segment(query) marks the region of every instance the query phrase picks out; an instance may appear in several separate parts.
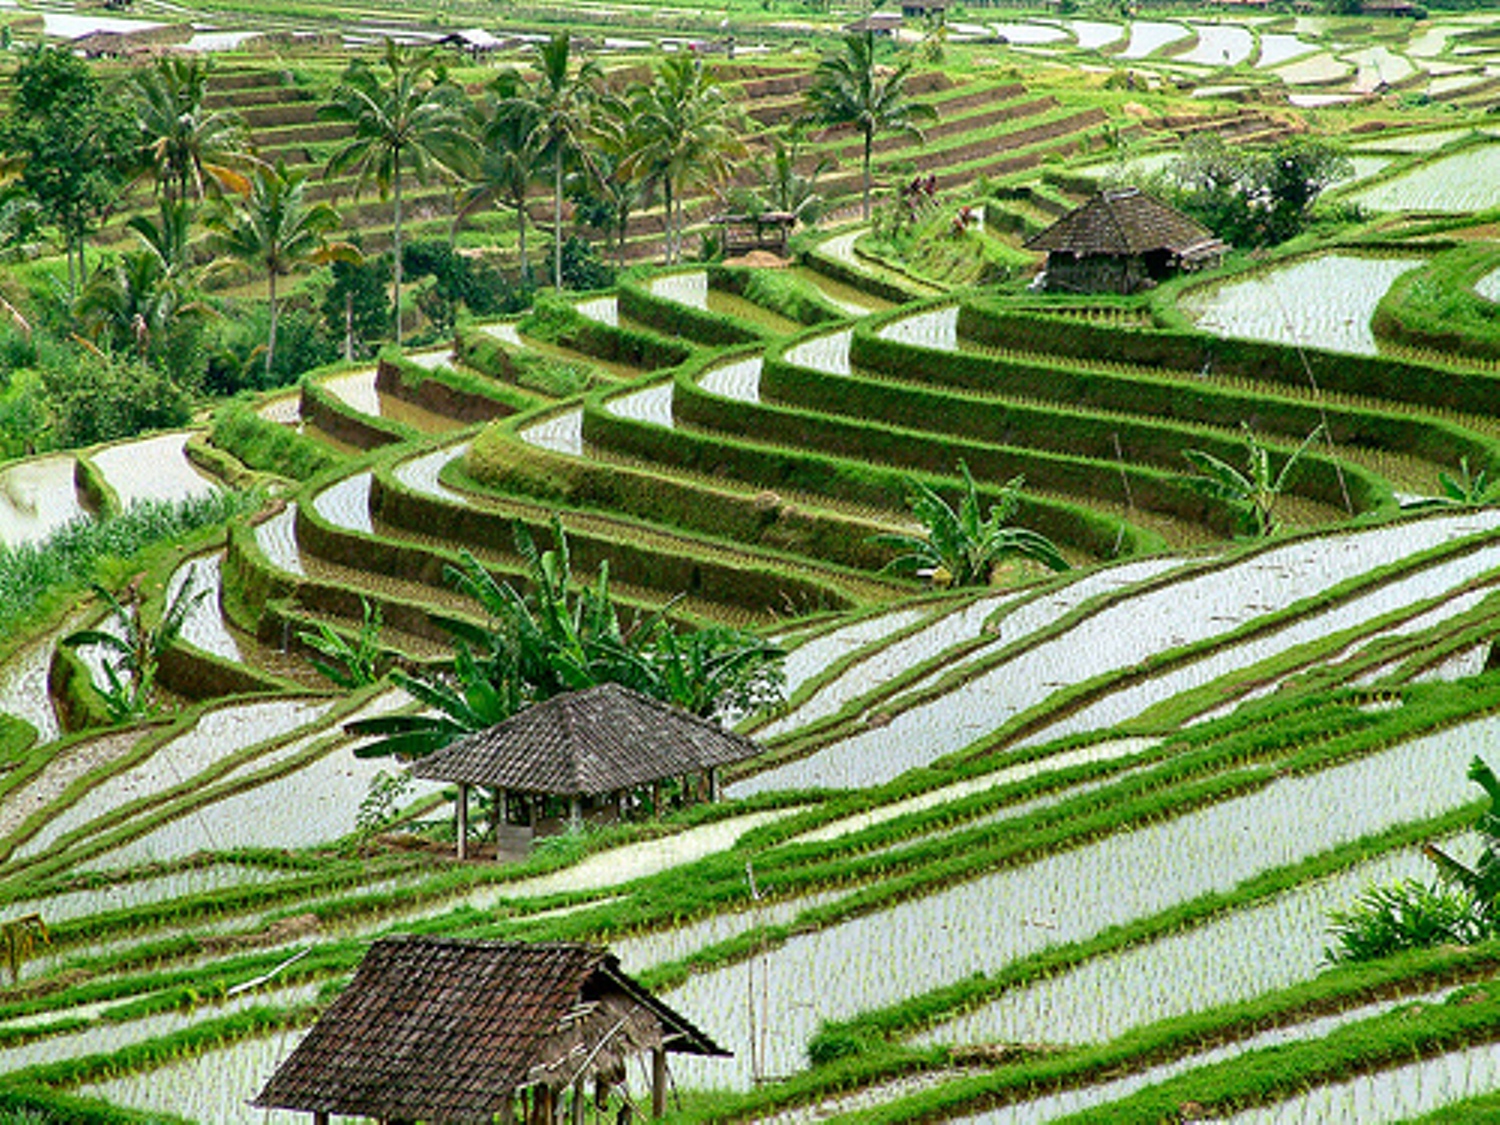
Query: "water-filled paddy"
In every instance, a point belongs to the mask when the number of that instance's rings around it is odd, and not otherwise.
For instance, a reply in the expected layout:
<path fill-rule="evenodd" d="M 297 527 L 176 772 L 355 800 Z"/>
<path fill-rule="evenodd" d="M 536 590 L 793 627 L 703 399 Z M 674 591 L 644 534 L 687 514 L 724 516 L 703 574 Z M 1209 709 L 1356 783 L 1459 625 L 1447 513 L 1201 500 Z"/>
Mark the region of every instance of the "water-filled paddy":
<path fill-rule="evenodd" d="M 1204 573 L 1112 601 L 1059 635 L 1030 644 L 934 698 L 826 746 L 807 757 L 775 767 L 736 785 L 736 794 L 776 788 L 869 786 L 887 781 L 907 770 L 961 749 L 1023 711 L 1042 702 L 1054 690 L 1135 664 L 1165 649 L 1203 640 L 1230 630 L 1249 615 L 1275 611 L 1401 555 L 1500 524 L 1500 512 L 1392 526 L 1268 550 L 1220 570 Z M 1017 615 L 999 620 L 1001 638 L 1029 637 Z"/>
<path fill-rule="evenodd" d="M 1185 38 L 1190 34 L 1189 28 L 1181 24 L 1144 20 L 1135 20 L 1130 25 L 1130 37 L 1126 48 L 1117 56 L 1126 59 L 1142 59 L 1170 44 Z"/>
<path fill-rule="evenodd" d="M 798 324 L 742 297 L 710 286 L 706 272 L 690 271 L 664 275 L 651 281 L 651 291 L 658 296 L 690 307 L 728 317 L 775 335 L 791 335 L 800 329 Z"/>
<path fill-rule="evenodd" d="M 75 486 L 75 459 L 70 455 L 54 454 L 19 462 L 0 470 L 0 545 L 15 546 L 25 543 L 40 543 L 68 522 L 85 517 L 88 513 Z"/>
<path fill-rule="evenodd" d="M 1345 253 L 1329 253 L 1306 258 L 1258 272 L 1241 280 L 1232 280 L 1190 289 L 1179 300 L 1180 309 L 1201 328 L 1214 334 L 1363 354 L 1374 354 L 1379 350 L 1370 321 L 1378 302 L 1399 275 L 1423 263 L 1416 257 L 1363 257 Z"/>
<path fill-rule="evenodd" d="M 1464 212 L 1481 210 L 1500 205 L 1500 143 L 1482 145 L 1434 160 L 1413 171 L 1368 188 L 1354 195 L 1352 200 L 1374 211 L 1405 211 Z"/>
<path fill-rule="evenodd" d="M 1277 68 L 1273 72 L 1289 85 L 1303 85 L 1326 84 L 1340 81 L 1354 71 L 1354 66 L 1324 51 Z"/>
<path fill-rule="evenodd" d="M 1500 301 L 1500 268 L 1487 274 L 1476 282 L 1474 288 L 1479 295 L 1491 301 Z"/>
<path fill-rule="evenodd" d="M 1254 38 L 1250 30 L 1242 25 L 1234 24 L 1194 24 L 1191 29 L 1197 33 L 1199 43 L 1189 52 L 1176 56 L 1177 61 L 1216 66 L 1234 66 L 1248 59 L 1254 47 Z"/>
<path fill-rule="evenodd" d="M 759 389 L 762 370 L 762 356 L 756 355 L 718 364 L 706 370 L 699 380 L 700 386 L 708 392 L 746 403 L 760 403 Z"/>
<path fill-rule="evenodd" d="M 1414 1115 L 1429 1113 L 1456 1102 L 1500 1089 L 1500 1051 L 1494 1043 L 1484 1043 L 1390 1069 L 1359 1075 L 1347 1081 L 1315 1088 L 1289 1101 L 1255 1109 L 1223 1119 L 1230 1125 L 1289 1125 L 1314 1121 L 1324 1125 L 1368 1125 L 1411 1120 Z"/>
<path fill-rule="evenodd" d="M 1212 890 L 1223 891 L 1264 870 L 1284 866 L 1389 826 L 1449 811 L 1473 801 L 1473 786 L 1462 776 L 1468 760 L 1500 733 L 1500 719 L 1486 719 L 1312 775 L 1280 779 L 1261 791 L 1019 867 L 981 878 L 789 941 L 756 961 L 767 980 L 765 1020 L 779 1032 L 771 1041 L 770 1073 L 787 1073 L 802 1066 L 801 1048 L 823 1020 L 844 1018 L 982 972 L 993 972 L 1019 957 L 1062 942 L 1084 940 L 1110 926 L 1153 914 Z M 732 1064 L 689 1068 L 693 1085 L 748 1084 L 745 1013 L 748 968 L 744 963 L 694 978 L 663 997 L 678 1010 L 704 1013 L 699 1026 L 738 1054 Z"/>
<path fill-rule="evenodd" d="M 1056 25 L 1029 23 L 1008 23 L 992 23 L 989 28 L 994 34 L 1015 45 L 1043 45 L 1063 42 L 1069 38 L 1068 32 Z"/>
<path fill-rule="evenodd" d="M 963 607 L 942 616 L 906 637 L 884 646 L 822 685 L 801 704 L 757 731 L 762 738 L 794 729 L 831 714 L 855 698 L 878 689 L 890 678 L 918 664 L 937 657 L 952 646 L 977 640 L 984 619 L 1015 595 L 980 598 Z"/>
<path fill-rule="evenodd" d="M 583 413 L 581 408 L 573 408 L 550 416 L 518 431 L 518 436 L 527 443 L 550 451 L 581 457 L 584 447 L 582 429 Z"/>
<path fill-rule="evenodd" d="M 242 662 L 245 656 L 237 640 L 225 621 L 220 606 L 222 553 L 217 553 L 190 560 L 173 573 L 169 581 L 166 598 L 169 605 L 179 596 L 179 592 L 190 583 L 192 592 L 207 591 L 206 595 L 186 614 L 181 634 L 182 640 L 203 651 L 232 662 Z"/>
<path fill-rule="evenodd" d="M 1414 848 L 1393 856 L 1361 864 L 1339 875 L 1300 886 L 1259 905 L 1230 913 L 1209 923 L 1101 958 L 1004 995 L 992 1003 L 914 1037 L 920 1043 L 1038 1042 L 1104 1042 L 1140 1024 L 1248 999 L 1310 978 L 1323 967 L 1328 910 L 1345 909 L 1369 886 L 1409 878 L 1431 880 L 1431 867 Z M 1257 956 L 1243 956 L 1246 949 L 1257 950 Z"/>
<path fill-rule="evenodd" d="M 1028 737 L 1025 742 L 1042 742 L 1063 734 L 1114 726 L 1140 714 L 1152 704 L 1248 667 L 1300 645 L 1347 630 L 1415 603 L 1438 597 L 1500 566 L 1500 545 L 1424 569 L 1408 577 L 1387 583 L 1331 609 L 1303 615 L 1281 628 L 1242 644 L 1226 646 L 1180 669 L 1119 690 Z"/>
<path fill-rule="evenodd" d="M 321 388 L 353 409 L 363 414 L 405 424 L 422 433 L 438 434 L 451 430 L 460 424 L 453 418 L 433 412 L 377 388 L 375 368 L 337 375 L 321 382 Z M 445 352 L 432 353 L 440 361 L 444 358 Z"/>
<path fill-rule="evenodd" d="M 184 448 L 191 435 L 188 431 L 178 431 L 101 448 L 89 456 L 116 495 L 122 509 L 144 501 L 175 501 L 209 495 L 217 490 L 217 485 L 198 471 L 186 457 Z"/>
<path fill-rule="evenodd" d="M 613 397 L 605 403 L 605 409 L 610 413 L 619 417 L 670 427 L 673 423 L 672 410 L 673 384 L 669 381 Z"/>
<path fill-rule="evenodd" d="M 1256 1035 L 1149 1069 L 1097 1084 L 1071 1089 L 967 1116 L 950 1118 L 951 1125 L 1036 1125 L 1068 1119 L 1067 1115 L 1095 1107 L 1106 1113 L 1108 1104 L 1143 1088 L 1187 1071 L 1236 1058 L 1249 1052 L 1296 1041 L 1305 1041 L 1323 1037 L 1339 1027 L 1380 1015 L 1404 1004 L 1437 1000 L 1443 992 L 1381 1001 L 1344 1012 L 1262 1032 Z"/>
<path fill-rule="evenodd" d="M 1319 48 L 1314 44 L 1306 41 L 1295 35 L 1276 33 L 1264 33 L 1259 36 L 1260 52 L 1256 65 L 1261 68 L 1273 68 Z"/>
<path fill-rule="evenodd" d="M 288 504 L 282 511 L 262 521 L 255 529 L 256 545 L 272 565 L 290 574 L 305 576 L 306 572 L 302 564 L 301 555 L 295 534 L 296 504 Z"/>
<path fill-rule="evenodd" d="M 54 815 L 40 831 L 17 849 L 16 856 L 35 856 L 47 852 L 60 837 L 127 804 L 181 785 L 235 751 L 288 733 L 324 715 L 330 706 L 329 702 L 295 699 L 225 705 L 205 713 L 189 729 L 157 747 L 143 762 L 101 781 L 70 806 Z"/>
<path fill-rule="evenodd" d="M 369 535 L 373 534 L 374 530 L 369 504 L 373 473 L 368 471 L 351 475 L 323 489 L 312 498 L 312 505 L 315 512 L 330 524 L 341 529 Z"/>
<path fill-rule="evenodd" d="M 1096 50 L 1119 40 L 1125 34 L 1125 28 L 1120 24 L 1100 21 L 1075 19 L 1064 22 L 1066 26 L 1072 31 L 1080 48 L 1087 50 Z"/>

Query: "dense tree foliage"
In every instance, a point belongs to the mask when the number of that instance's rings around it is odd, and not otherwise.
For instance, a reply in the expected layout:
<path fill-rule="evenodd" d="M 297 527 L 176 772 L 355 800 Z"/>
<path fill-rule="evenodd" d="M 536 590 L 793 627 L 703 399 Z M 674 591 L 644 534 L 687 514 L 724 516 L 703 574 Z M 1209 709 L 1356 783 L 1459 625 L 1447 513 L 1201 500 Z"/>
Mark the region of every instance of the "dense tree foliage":
<path fill-rule="evenodd" d="M 63 238 L 67 260 L 69 299 L 77 293 L 85 239 L 107 208 L 114 204 L 134 154 L 134 124 L 124 108 L 107 96 L 102 82 L 84 61 L 64 48 L 43 45 L 24 55 L 16 71 L 9 114 L 0 123 L 0 147 L 48 222 L 55 225 Z"/>

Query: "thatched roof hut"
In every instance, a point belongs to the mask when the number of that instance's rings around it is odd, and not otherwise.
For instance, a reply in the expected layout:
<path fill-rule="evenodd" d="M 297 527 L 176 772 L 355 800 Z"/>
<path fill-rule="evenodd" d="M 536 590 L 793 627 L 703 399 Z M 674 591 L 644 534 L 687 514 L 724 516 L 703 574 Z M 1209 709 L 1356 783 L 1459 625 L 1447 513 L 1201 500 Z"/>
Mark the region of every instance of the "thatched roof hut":
<path fill-rule="evenodd" d="M 1130 187 L 1102 191 L 1026 242 L 1026 248 L 1048 252 L 1043 287 L 1049 290 L 1128 293 L 1147 286 L 1182 269 L 1212 268 L 1220 263 L 1228 246 L 1201 224 L 1138 188 Z"/>
<path fill-rule="evenodd" d="M 555 1120 L 568 1089 L 573 1091 L 574 1121 L 581 1121 L 587 1082 L 623 1093 L 628 1058 L 651 1055 L 652 1114 L 664 1112 L 666 1052 L 726 1057 L 727 1051 L 621 971 L 616 957 L 592 945 L 467 940 L 403 935 L 377 940 L 363 959 L 352 980 L 253 1100 L 253 1106 L 311 1112 L 319 1125 L 333 1115 L 400 1121 L 471 1123 Z"/>
<path fill-rule="evenodd" d="M 412 765 L 414 777 L 458 784 L 459 857 L 466 857 L 467 789 L 477 785 L 495 791 L 499 830 L 505 832 L 519 804 L 526 844 L 537 829 L 540 798 L 564 798 L 569 804 L 569 823 L 581 822 L 585 802 L 602 802 L 600 807 L 618 817 L 624 798 L 638 790 L 652 789 L 652 808 L 660 808 L 660 785 L 667 780 L 702 778 L 710 800 L 717 799 L 719 768 L 759 755 L 762 748 L 747 738 L 617 684 L 609 683 L 557 696 L 534 705 L 485 730 L 464 737 Z"/>

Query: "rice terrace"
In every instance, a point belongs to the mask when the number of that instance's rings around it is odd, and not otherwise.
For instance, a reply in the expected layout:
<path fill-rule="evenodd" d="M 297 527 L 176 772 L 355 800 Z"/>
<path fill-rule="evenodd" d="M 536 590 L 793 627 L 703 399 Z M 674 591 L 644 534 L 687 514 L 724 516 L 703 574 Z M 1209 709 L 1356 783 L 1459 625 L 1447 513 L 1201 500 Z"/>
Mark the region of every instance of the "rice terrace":
<path fill-rule="evenodd" d="M 1500 10 L 1486 0 L 909 1 L 841 6 L 822 0 L 363 5 L 350 0 L 11 0 L 0 15 L 0 1124 L 584 1123 L 1489 1122 L 1500 1120 L 1500 301 Z"/>

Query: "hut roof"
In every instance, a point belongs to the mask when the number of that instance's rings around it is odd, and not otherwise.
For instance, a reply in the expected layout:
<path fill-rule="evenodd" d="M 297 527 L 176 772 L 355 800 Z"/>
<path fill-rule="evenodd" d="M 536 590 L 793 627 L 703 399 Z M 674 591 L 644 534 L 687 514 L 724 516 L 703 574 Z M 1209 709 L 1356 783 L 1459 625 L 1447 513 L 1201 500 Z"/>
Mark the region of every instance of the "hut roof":
<path fill-rule="evenodd" d="M 1025 243 L 1027 249 L 1068 252 L 1078 256 L 1091 255 L 1131 256 L 1164 249 L 1185 255 L 1208 246 L 1224 247 L 1209 230 L 1187 216 L 1139 189 L 1132 187 L 1100 192 Z"/>
<path fill-rule="evenodd" d="M 557 696 L 532 706 L 490 728 L 466 736 L 414 764 L 412 774 L 421 778 L 561 796 L 592 796 L 640 786 L 669 777 L 706 770 L 757 756 L 762 749 L 749 739 L 612 682 Z"/>
<path fill-rule="evenodd" d="M 588 1055 L 558 1064 L 546 1049 L 557 1033 L 578 1022 L 580 1009 L 605 993 L 623 994 L 631 1007 L 660 1021 L 660 1044 L 670 1051 L 722 1056 L 728 1053 L 622 972 L 616 958 L 601 948 L 581 944 L 504 942 L 401 935 L 381 939 L 370 948 L 350 983 L 277 1070 L 252 1103 L 257 1106 L 373 1118 L 489 1123 L 514 1091 L 537 1082 L 538 1068 L 559 1071 L 557 1084 L 566 1084 L 588 1064 Z"/>

